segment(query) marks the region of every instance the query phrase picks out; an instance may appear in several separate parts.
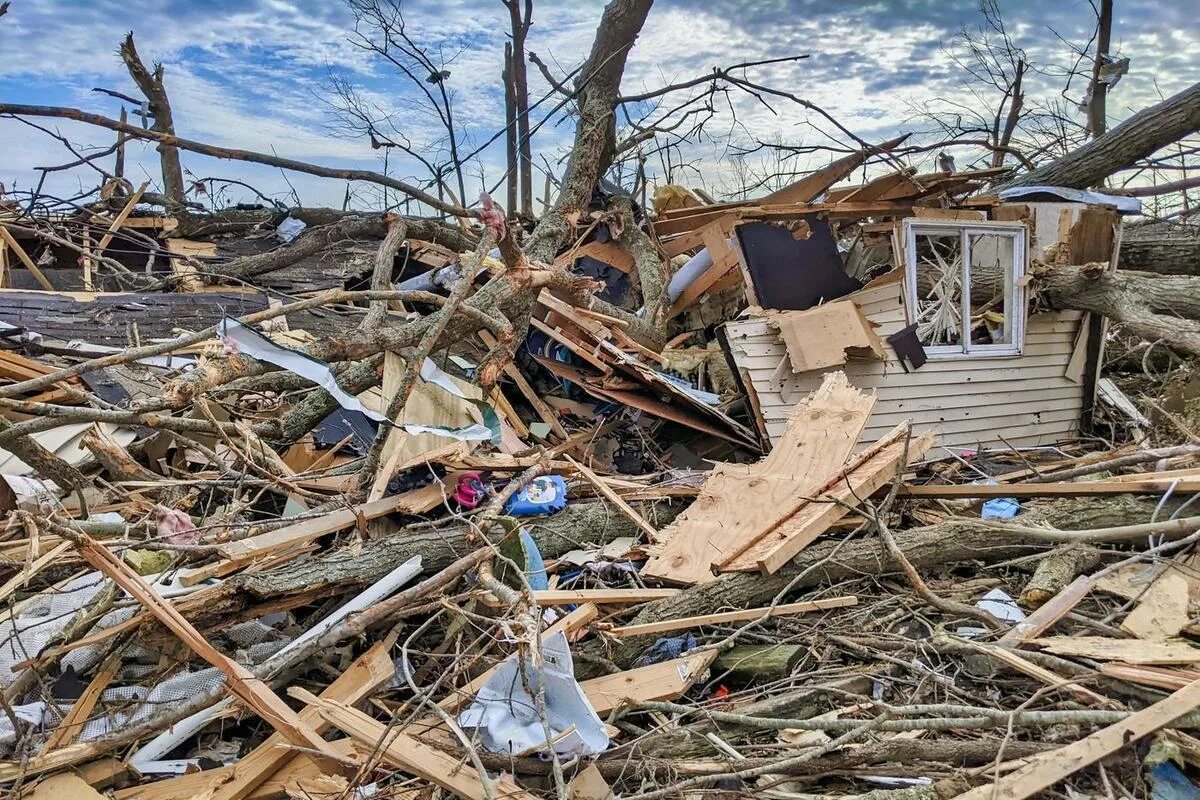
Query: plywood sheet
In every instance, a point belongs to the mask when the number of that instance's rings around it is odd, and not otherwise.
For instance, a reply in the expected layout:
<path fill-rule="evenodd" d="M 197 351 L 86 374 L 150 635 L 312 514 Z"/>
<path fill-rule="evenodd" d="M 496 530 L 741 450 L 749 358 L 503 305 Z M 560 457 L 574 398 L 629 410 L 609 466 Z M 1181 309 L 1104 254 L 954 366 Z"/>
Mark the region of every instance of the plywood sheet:
<path fill-rule="evenodd" d="M 857 305 L 852 300 L 840 300 L 802 311 L 768 312 L 769 323 L 778 329 L 794 373 L 801 373 L 846 363 L 850 355 L 849 351 L 879 359 L 885 358 L 883 343 Z"/>
<path fill-rule="evenodd" d="M 796 497 L 822 484 L 841 467 L 853 448 L 874 407 L 874 397 L 851 387 L 842 373 L 832 373 L 806 402 L 797 405 L 789 419 L 788 431 L 765 458 L 753 465 L 719 463 L 708 477 L 697 500 L 671 524 L 658 533 L 662 544 L 643 567 L 644 575 L 675 583 L 694 584 L 713 580 L 710 564 L 722 560 L 729 550 L 778 522 L 781 509 L 790 509 Z"/>

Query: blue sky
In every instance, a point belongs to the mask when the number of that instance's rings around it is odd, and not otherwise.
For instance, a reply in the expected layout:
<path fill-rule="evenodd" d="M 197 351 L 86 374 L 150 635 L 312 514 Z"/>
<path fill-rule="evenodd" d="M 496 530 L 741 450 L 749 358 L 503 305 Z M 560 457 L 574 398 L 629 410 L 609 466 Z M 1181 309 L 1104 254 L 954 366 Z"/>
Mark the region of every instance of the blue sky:
<path fill-rule="evenodd" d="M 179 134 L 215 144 L 264 151 L 329 165 L 382 169 L 380 152 L 335 130 L 328 106 L 330 74 L 350 83 L 375 105 L 391 112 L 397 128 L 419 145 L 434 147 L 439 129 L 415 101 L 417 92 L 384 63 L 352 44 L 353 14 L 340 0 L 218 0 L 203 3 L 178 0 L 13 0 L 9 14 L 0 19 L 0 99 L 10 102 L 71 106 L 116 117 L 120 101 L 91 92 L 93 85 L 137 95 L 115 51 L 126 31 L 133 30 L 143 59 L 163 61 Z M 807 60 L 755 69 L 750 77 L 820 104 L 860 137 L 877 141 L 898 130 L 922 127 L 921 111 L 964 96 L 967 77 L 948 54 L 961 28 L 978 26 L 982 20 L 977 0 L 886 0 L 831 3 L 812 0 L 658 0 L 630 59 L 624 87 L 627 92 L 649 89 L 737 61 L 809 53 Z M 504 125 L 499 74 L 508 13 L 498 0 L 424 0 L 403 3 L 413 37 L 447 57 L 457 114 L 472 141 L 480 142 Z M 1163 0 L 1118 0 L 1112 49 L 1132 59 L 1130 72 L 1109 97 L 1113 120 L 1200 80 L 1200 56 L 1194 52 L 1200 26 L 1192 3 Z M 821 138 L 799 106 L 778 102 L 773 112 L 743 94 L 733 99 L 737 126 L 727 110 L 710 124 L 710 138 L 686 147 L 690 181 L 718 194 L 737 187 L 740 170 L 723 145 L 728 136 L 815 143 Z M 1017 42 L 1036 63 L 1068 62 L 1067 41 L 1086 44 L 1095 22 L 1088 0 L 1002 0 L 1000 7 Z M 578 64 L 588 50 L 603 4 L 584 0 L 536 0 L 529 46 L 561 75 Z M 184 166 L 195 178 L 226 177 L 247 181 L 271 196 L 285 197 L 294 189 L 305 205 L 341 205 L 345 183 L 225 161 L 184 153 Z M 0 120 L 0 183 L 26 190 L 37 179 L 32 167 L 72 160 L 60 143 L 13 120 Z M 570 122 L 556 119 L 541 129 L 534 142 L 535 159 L 556 165 L 570 136 Z M 492 147 L 472 167 L 468 195 L 501 177 L 504 155 Z M 72 123 L 42 120 L 81 145 L 108 145 L 112 136 Z M 157 182 L 154 150 L 131 144 L 129 175 Z M 48 187 L 57 194 L 73 193 L 94 183 L 94 172 L 80 170 L 54 176 Z M 1030 78 L 1029 101 L 1059 97 L 1061 77 L 1036 74 Z M 417 166 L 393 157 L 388 168 L 398 177 L 422 177 Z M 362 186 L 353 188 L 356 206 L 375 207 L 382 199 Z M 531 92 L 537 98 L 549 88 L 531 66 Z"/>

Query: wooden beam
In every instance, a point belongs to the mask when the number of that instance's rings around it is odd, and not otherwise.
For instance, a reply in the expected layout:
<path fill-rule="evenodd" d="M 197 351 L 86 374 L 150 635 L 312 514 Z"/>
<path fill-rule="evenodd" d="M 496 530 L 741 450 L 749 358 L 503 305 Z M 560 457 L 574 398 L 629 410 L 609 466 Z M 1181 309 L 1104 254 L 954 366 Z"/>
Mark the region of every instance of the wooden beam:
<path fill-rule="evenodd" d="M 53 285 L 7 229 L 0 223 L 0 237 L 15 254 L 25 267 L 32 273 L 39 284 L 48 291 L 57 291 Z"/>
<path fill-rule="evenodd" d="M 752 621 L 762 618 L 788 616 L 857 605 L 857 596 L 841 596 L 831 598 L 780 605 L 773 608 L 768 607 L 718 613 L 625 626 L 612 629 L 608 633 L 618 638 L 624 638 L 683 630 L 703 626 L 734 622 Z"/>
<path fill-rule="evenodd" d="M 121 210 L 113 220 L 106 232 L 98 242 L 93 255 L 100 256 L 113 239 L 115 234 L 125 222 L 149 185 L 149 181 L 144 183 L 134 192 Z"/>
<path fill-rule="evenodd" d="M 75 542 L 82 557 L 138 601 L 195 653 L 227 675 L 227 688 L 251 710 L 267 722 L 290 743 L 306 749 L 325 771 L 340 773 L 345 768 L 340 759 L 311 727 L 301 721 L 295 712 L 259 678 L 242 665 L 220 652 L 171 604 L 158 595 L 141 576 L 104 546 L 85 534 L 79 534 Z"/>
<path fill-rule="evenodd" d="M 608 500 L 625 516 L 647 535 L 648 541 L 652 543 L 658 541 L 658 531 L 651 525 L 634 509 L 598 476 L 590 469 L 570 456 L 564 453 L 564 459 L 573 465 L 576 469 L 602 496 Z"/>
<path fill-rule="evenodd" d="M 1034 756 L 1023 766 L 991 782 L 958 795 L 955 800 L 1024 800 L 1050 787 L 1078 771 L 1166 726 L 1195 709 L 1200 703 L 1200 681 L 1194 681 L 1163 700 L 1132 714 L 1127 718 L 1058 749 Z"/>
<path fill-rule="evenodd" d="M 568 434 L 555 413 L 536 392 L 522 373 L 509 359 L 505 359 L 503 371 L 506 376 L 511 379 L 526 400 L 531 405 L 542 420 L 551 427 L 552 432 L 564 439 L 568 439 Z M 489 349 L 493 349 L 498 345 L 497 341 L 490 331 L 481 329 L 478 333 L 479 337 Z"/>
<path fill-rule="evenodd" d="M 346 704 L 319 698 L 298 687 L 294 687 L 288 692 L 294 697 L 317 709 L 323 718 L 358 742 L 376 748 L 380 757 L 392 767 L 430 782 L 467 800 L 487 800 L 491 797 L 503 800 L 537 800 L 535 796 L 509 782 L 501 783 L 480 775 L 464 760 L 431 746 L 415 736 L 405 733 L 403 729 L 390 729 L 378 721 Z M 490 780 L 490 794 L 484 785 L 483 780 Z"/>
<path fill-rule="evenodd" d="M 445 487 L 436 482 L 425 487 L 347 508 L 334 511 L 265 533 L 221 545 L 217 549 L 224 558 L 242 563 L 282 549 L 306 543 L 320 537 L 356 525 L 360 519 L 368 521 L 379 518 L 391 513 L 420 513 L 436 506 L 444 497 Z"/>
<path fill-rule="evenodd" d="M 689 654 L 679 658 L 583 681 L 580 685 L 596 713 L 602 715 L 623 704 L 627 699 L 636 701 L 671 700 L 682 696 L 707 669 L 718 654 L 714 649 Z"/>
<path fill-rule="evenodd" d="M 123 664 L 120 651 L 110 654 L 86 688 L 44 744 L 40 754 L 45 755 L 73 743 L 82 731 L 97 703 Z"/>
<path fill-rule="evenodd" d="M 216 788 L 210 800 L 241 800 L 249 795 L 278 769 L 296 758 L 296 754 L 287 748 L 285 739 L 277 733 L 268 738 L 229 769 L 229 774 Z M 396 671 L 390 652 L 394 641 L 385 638 L 375 644 L 358 658 L 321 693 L 322 698 L 337 702 L 358 703 L 391 679 Z M 299 714 L 300 719 L 319 733 L 323 733 L 330 727 L 314 709 L 306 707 Z"/>

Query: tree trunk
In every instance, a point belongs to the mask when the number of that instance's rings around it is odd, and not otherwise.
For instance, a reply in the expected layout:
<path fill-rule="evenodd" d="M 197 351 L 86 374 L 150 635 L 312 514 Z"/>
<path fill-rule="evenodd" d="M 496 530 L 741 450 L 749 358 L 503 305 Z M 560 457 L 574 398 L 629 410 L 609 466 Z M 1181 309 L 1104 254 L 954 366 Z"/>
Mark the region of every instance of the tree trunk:
<path fill-rule="evenodd" d="M 1018 176 L 1001 188 L 1035 185 L 1049 185 L 1076 188 L 1086 188 L 1100 184 L 1105 178 L 1166 146 L 1200 130 L 1200 82 L 1162 102 L 1138 112 L 1108 132 L 1058 159 Z"/>
<path fill-rule="evenodd" d="M 899 571 L 890 561 L 876 536 L 846 543 L 835 554 L 836 542 L 823 542 L 809 546 L 784 568 L 769 576 L 751 573 L 725 574 L 710 582 L 689 588 L 669 598 L 646 605 L 629 624 L 638 624 L 767 605 L 784 589 L 797 594 L 810 587 L 830 584 L 864 575 L 877 576 Z M 942 524 L 893 532 L 898 545 L 916 569 L 937 569 L 946 564 L 974 561 L 998 561 L 1022 555 L 1047 547 L 1048 542 L 998 534 L 995 528 L 979 521 L 950 520 Z M 1029 526 L 1039 519 L 1060 530 L 1096 528 L 1144 522 L 1154 510 L 1154 503 L 1123 497 L 1100 500 L 1095 498 L 1058 500 L 1028 509 L 1022 520 Z M 610 658 L 627 669 L 653 640 L 652 636 L 620 640 Z"/>
<path fill-rule="evenodd" d="M 163 81 L 164 67 L 156 63 L 153 72 L 147 70 L 135 48 L 133 35 L 130 31 L 120 48 L 120 54 L 132 78 L 148 101 L 149 111 L 155 116 L 151 129 L 167 137 L 174 137 L 173 117 L 167 93 Z M 172 203 L 182 207 L 185 199 L 183 174 L 178 149 L 167 141 L 160 141 L 158 147 L 163 183 L 163 194 Z"/>
<path fill-rule="evenodd" d="M 509 63 L 513 95 L 513 107 L 517 125 L 517 138 L 519 162 L 520 214 L 527 219 L 533 219 L 532 199 L 533 195 L 532 176 L 531 134 L 528 110 L 528 83 L 525 45 L 533 8 L 532 0 L 509 0 L 508 4 L 512 26 L 511 59 Z M 516 211 L 515 206 L 509 209 L 510 213 Z"/>
<path fill-rule="evenodd" d="M 1113 7 L 1113 0 L 1100 0 L 1097 36 L 1097 46 L 1091 86 L 1091 99 L 1088 105 L 1089 127 L 1092 138 L 1097 138 L 1106 132 L 1106 104 L 1107 84 L 1100 79 L 1101 71 L 1109 52 L 1112 25 Z"/>
<path fill-rule="evenodd" d="M 1121 269 L 1167 274 L 1200 276 L 1200 227 L 1181 223 L 1163 222 L 1123 227 L 1118 264 Z"/>
<path fill-rule="evenodd" d="M 529 258 L 549 263 L 571 234 L 572 227 L 568 220 L 570 214 L 585 210 L 600 179 L 611 165 L 615 150 L 615 123 L 620 84 L 627 58 L 650 10 L 652 0 L 613 0 L 605 8 L 589 57 L 581 69 L 575 87 L 579 112 L 571 158 L 563 175 L 560 192 L 552 209 L 542 217 L 526 248 Z"/>
<path fill-rule="evenodd" d="M 1105 263 L 1095 263 L 1081 266 L 1048 266 L 1036 273 L 1034 284 L 1050 308 L 1079 310 L 1098 313 L 1124 325 L 1127 330 L 1148 341 L 1161 341 L 1184 353 L 1200 356 L 1200 277 L 1157 274 L 1124 270 L 1108 271 Z"/>

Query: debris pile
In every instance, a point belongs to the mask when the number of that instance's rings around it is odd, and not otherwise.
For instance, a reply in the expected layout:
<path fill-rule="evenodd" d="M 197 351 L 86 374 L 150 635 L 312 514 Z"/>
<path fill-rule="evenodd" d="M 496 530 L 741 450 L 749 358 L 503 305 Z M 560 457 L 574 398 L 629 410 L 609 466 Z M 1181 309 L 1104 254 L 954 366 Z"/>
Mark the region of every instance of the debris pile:
<path fill-rule="evenodd" d="M 0 500 L 5 514 L 0 659 L 0 774 L 13 797 L 212 798 L 670 798 L 711 789 L 770 797 L 1027 798 L 1058 785 L 1076 796 L 1191 797 L 1200 760 L 1197 626 L 1200 446 L 1100 374 L 1108 325 L 1101 315 L 1035 298 L 1030 277 L 1050 264 L 1115 270 L 1127 199 L 1044 186 L 989 192 L 996 170 L 918 174 L 904 168 L 860 185 L 841 186 L 876 150 L 861 150 L 757 201 L 711 204 L 681 186 L 662 187 L 648 209 L 611 187 L 596 193 L 580 237 L 544 264 L 508 250 L 524 233 L 489 204 L 474 227 L 309 209 L 152 213 L 132 186 L 99 203 L 31 217 L 15 206 L 0 217 Z M 499 279 L 533 288 L 527 326 L 488 310 Z M 672 264 L 661 286 L 648 286 L 647 260 Z"/>

